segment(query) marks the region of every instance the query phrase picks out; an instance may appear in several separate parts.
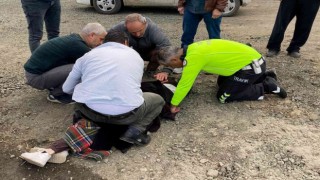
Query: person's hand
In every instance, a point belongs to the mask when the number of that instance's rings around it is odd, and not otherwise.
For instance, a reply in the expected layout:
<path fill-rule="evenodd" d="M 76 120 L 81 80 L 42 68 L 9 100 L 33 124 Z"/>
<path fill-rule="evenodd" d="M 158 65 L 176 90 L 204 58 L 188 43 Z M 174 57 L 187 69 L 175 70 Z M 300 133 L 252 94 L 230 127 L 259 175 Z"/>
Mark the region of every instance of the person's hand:
<path fill-rule="evenodd" d="M 170 109 L 171 113 L 175 113 L 174 114 L 179 112 L 180 110 L 181 109 L 177 106 L 171 105 Z"/>
<path fill-rule="evenodd" d="M 214 9 L 212 12 L 212 18 L 215 19 L 219 18 L 222 14 L 223 13 L 219 10 L 218 9 Z"/>
<path fill-rule="evenodd" d="M 178 10 L 179 14 L 183 15 L 184 13 L 184 7 L 179 7 Z"/>
<path fill-rule="evenodd" d="M 158 74 L 154 75 L 154 78 L 162 82 L 162 83 L 167 82 L 168 82 L 168 73 L 166 72 L 162 72 L 160 73 L 156 73 Z"/>

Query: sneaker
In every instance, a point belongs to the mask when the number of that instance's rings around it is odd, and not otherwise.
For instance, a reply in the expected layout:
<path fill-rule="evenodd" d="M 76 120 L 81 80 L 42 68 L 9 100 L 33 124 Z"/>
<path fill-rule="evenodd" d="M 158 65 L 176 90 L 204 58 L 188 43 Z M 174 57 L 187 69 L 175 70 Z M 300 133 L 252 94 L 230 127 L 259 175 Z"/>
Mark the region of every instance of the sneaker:
<path fill-rule="evenodd" d="M 266 77 L 267 76 L 274 78 L 277 82 L 278 78 L 277 80 L 277 75 L 275 71 L 273 70 L 268 70 L 264 73 Z"/>
<path fill-rule="evenodd" d="M 273 50 L 268 50 L 266 54 L 267 57 L 274 57 L 278 55 L 279 53 L 279 51 Z"/>
<path fill-rule="evenodd" d="M 295 58 L 300 58 L 301 56 L 301 55 L 298 51 L 294 51 L 292 52 L 288 52 L 288 56 Z"/>
<path fill-rule="evenodd" d="M 51 158 L 47 161 L 50 163 L 55 163 L 60 164 L 66 162 L 66 159 L 69 154 L 67 150 L 51 155 Z M 45 152 L 46 150 L 45 148 L 35 147 L 33 148 L 31 148 L 29 152 L 31 153 L 34 152 Z"/>
<path fill-rule="evenodd" d="M 67 104 L 74 104 L 75 102 L 76 101 L 72 100 L 72 95 L 66 94 L 61 95 L 59 96 L 55 96 L 50 93 L 49 92 L 47 99 L 48 101 L 56 103 Z"/>
<path fill-rule="evenodd" d="M 269 93 L 276 94 L 280 97 L 282 98 L 286 98 L 287 96 L 287 94 L 285 90 L 279 86 L 277 82 L 274 78 L 267 76 L 263 83 L 264 88 L 266 93 Z"/>
<path fill-rule="evenodd" d="M 129 128 L 121 138 L 120 136 L 120 140 L 133 144 L 138 145 L 136 146 L 141 146 L 149 144 L 150 140 L 151 142 L 151 137 L 148 135 L 139 131 L 139 130 L 133 127 L 129 127 Z"/>
<path fill-rule="evenodd" d="M 49 163 L 53 163 L 60 164 L 66 162 L 67 157 L 69 154 L 67 150 L 57 153 L 53 154 L 52 156 L 48 161 Z"/>
<path fill-rule="evenodd" d="M 45 165 L 51 157 L 52 156 L 45 152 L 35 152 L 31 153 L 27 152 L 26 153 L 22 153 L 20 157 L 21 158 L 30 163 L 36 165 L 40 167 L 44 167 Z"/>

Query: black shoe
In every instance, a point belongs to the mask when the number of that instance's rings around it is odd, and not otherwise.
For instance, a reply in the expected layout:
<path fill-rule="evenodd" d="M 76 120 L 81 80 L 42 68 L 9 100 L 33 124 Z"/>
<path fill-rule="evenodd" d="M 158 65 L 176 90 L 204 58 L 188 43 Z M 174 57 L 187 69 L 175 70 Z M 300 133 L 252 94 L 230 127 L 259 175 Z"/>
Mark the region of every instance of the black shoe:
<path fill-rule="evenodd" d="M 279 51 L 273 50 L 268 50 L 266 54 L 267 57 L 274 57 L 278 55 L 279 53 Z"/>
<path fill-rule="evenodd" d="M 264 89 L 265 89 L 265 93 L 277 94 L 278 96 L 282 98 L 286 98 L 287 96 L 287 94 L 285 90 L 279 86 L 277 82 L 274 78 L 267 76 L 263 83 Z"/>
<path fill-rule="evenodd" d="M 55 96 L 50 93 L 49 92 L 47 99 L 49 101 L 57 103 L 66 104 L 72 104 L 76 102 L 73 100 L 72 99 L 72 95 L 66 94 L 61 95 L 57 96 Z"/>
<path fill-rule="evenodd" d="M 267 76 L 274 78 L 277 82 L 278 79 L 277 78 L 277 75 L 275 71 L 271 70 L 267 70 L 264 74 Z"/>
<path fill-rule="evenodd" d="M 139 131 L 139 130 L 133 127 L 129 127 L 129 128 L 121 138 L 120 136 L 120 140 L 133 144 L 137 145 L 138 146 L 143 146 L 149 144 L 150 140 L 151 142 L 151 137 L 148 135 Z"/>
<path fill-rule="evenodd" d="M 301 54 L 297 51 L 291 51 L 293 52 L 288 52 L 288 56 L 295 58 L 300 58 L 301 56 Z"/>

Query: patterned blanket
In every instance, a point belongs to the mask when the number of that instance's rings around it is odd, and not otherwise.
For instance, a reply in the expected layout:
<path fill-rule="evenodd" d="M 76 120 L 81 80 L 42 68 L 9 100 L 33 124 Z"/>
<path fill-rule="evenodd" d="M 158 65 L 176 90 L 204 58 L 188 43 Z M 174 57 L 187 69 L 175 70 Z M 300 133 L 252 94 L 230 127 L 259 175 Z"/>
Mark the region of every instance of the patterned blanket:
<path fill-rule="evenodd" d="M 93 142 L 95 136 L 100 128 L 100 127 L 95 124 L 94 123 L 83 118 L 82 118 L 75 124 L 69 127 L 65 133 L 65 135 L 63 138 L 65 141 L 70 147 L 76 156 L 78 156 L 84 158 L 91 158 L 96 160 L 99 161 L 108 156 L 111 154 L 111 151 L 103 150 L 96 151 L 91 149 L 90 146 Z"/>

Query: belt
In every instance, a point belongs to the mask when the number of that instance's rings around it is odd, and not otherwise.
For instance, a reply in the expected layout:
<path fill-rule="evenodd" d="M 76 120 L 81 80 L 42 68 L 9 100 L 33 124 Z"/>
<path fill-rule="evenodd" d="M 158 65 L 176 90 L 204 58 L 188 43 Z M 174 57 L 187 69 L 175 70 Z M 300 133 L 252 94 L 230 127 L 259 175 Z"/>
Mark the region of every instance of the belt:
<path fill-rule="evenodd" d="M 242 68 L 242 70 L 251 70 L 252 68 L 252 63 L 250 63 L 250 64 Z M 264 62 L 265 61 L 263 57 L 261 57 L 258 61 L 259 65 L 262 65 Z"/>
<path fill-rule="evenodd" d="M 121 114 L 117 115 L 113 115 L 103 114 L 95 111 L 88 107 L 86 106 L 88 105 L 84 104 L 81 103 L 85 108 L 95 114 L 97 114 L 109 119 L 110 120 L 119 120 L 124 119 L 134 114 L 138 111 L 139 107 L 138 107 L 133 110 L 126 113 Z"/>

